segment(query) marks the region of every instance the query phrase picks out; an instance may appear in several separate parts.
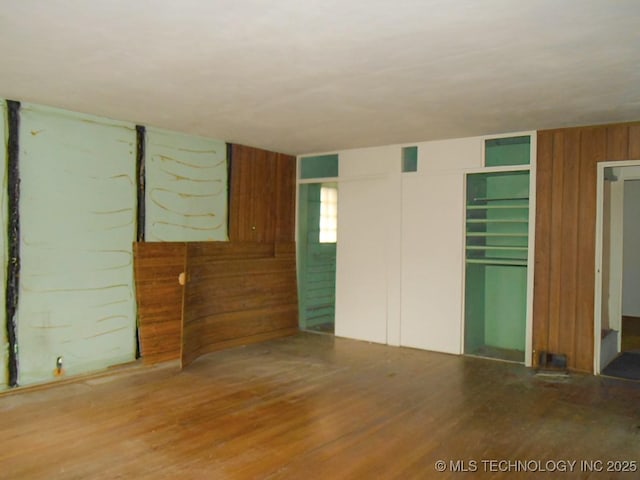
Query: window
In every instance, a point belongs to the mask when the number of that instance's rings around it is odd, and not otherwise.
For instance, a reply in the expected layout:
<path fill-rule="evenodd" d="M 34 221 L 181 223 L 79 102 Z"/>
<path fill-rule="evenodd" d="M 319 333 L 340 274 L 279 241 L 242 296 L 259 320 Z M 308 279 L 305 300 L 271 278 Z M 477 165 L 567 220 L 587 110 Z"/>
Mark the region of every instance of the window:
<path fill-rule="evenodd" d="M 320 222 L 319 227 L 320 227 L 319 240 L 320 243 L 336 243 L 337 239 L 337 188 L 333 186 L 321 186 Z"/>

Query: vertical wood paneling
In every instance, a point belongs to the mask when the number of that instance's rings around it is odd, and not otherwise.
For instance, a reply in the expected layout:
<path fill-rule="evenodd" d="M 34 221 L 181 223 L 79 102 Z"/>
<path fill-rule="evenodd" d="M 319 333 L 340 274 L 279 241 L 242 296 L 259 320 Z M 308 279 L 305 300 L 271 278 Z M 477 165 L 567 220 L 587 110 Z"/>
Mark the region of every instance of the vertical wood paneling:
<path fill-rule="evenodd" d="M 640 123 L 541 131 L 538 135 L 536 236 L 536 266 L 534 288 L 534 350 L 567 355 L 569 368 L 579 371 L 593 372 L 594 336 L 595 243 L 597 188 L 597 162 L 640 158 Z M 534 357 L 534 365 L 539 361 Z"/>
<path fill-rule="evenodd" d="M 296 158 L 288 155 L 278 154 L 277 158 L 276 205 L 275 240 L 277 243 L 284 242 L 295 242 L 295 208 L 296 186 Z"/>
<path fill-rule="evenodd" d="M 551 261 L 550 266 L 549 299 L 549 322 L 548 345 L 550 351 L 555 352 L 559 351 L 560 306 L 562 294 L 562 285 L 560 279 L 562 257 L 561 253 L 563 216 L 562 194 L 564 149 L 564 136 L 554 133 L 553 150 L 553 160 L 551 194 L 551 242 L 552 248 L 550 254 Z"/>
<path fill-rule="evenodd" d="M 229 240 L 234 241 L 266 242 L 283 241 L 293 241 L 295 220 L 295 158 L 290 156 L 241 145 L 233 145 L 232 149 L 229 221 Z"/>
<path fill-rule="evenodd" d="M 581 130 L 580 185 L 580 209 L 578 218 L 579 226 L 579 237 L 578 250 L 579 254 L 578 271 L 578 301 L 576 315 L 577 320 L 575 333 L 576 339 L 576 347 L 572 354 L 574 359 L 571 363 L 576 370 L 591 371 L 593 367 L 594 335 L 595 267 L 595 240 L 596 218 L 597 188 L 597 163 L 606 159 L 606 130 L 602 127 L 595 127 Z"/>
<path fill-rule="evenodd" d="M 534 295 L 535 300 L 534 305 L 533 316 L 537 321 L 533 321 L 533 366 L 537 368 L 539 361 L 539 352 L 548 351 L 550 294 L 549 290 L 551 239 L 551 215 L 547 214 L 552 208 L 553 146 L 554 133 L 550 132 L 542 132 L 538 135 L 537 144 L 537 151 L 536 218 L 535 244 L 536 254 L 535 258 Z"/>
<path fill-rule="evenodd" d="M 640 125 L 629 125 L 629 146 L 628 150 L 629 158 L 635 160 L 640 159 Z"/>
<path fill-rule="evenodd" d="M 606 160 L 612 161 L 629 160 L 629 129 L 628 125 L 612 125 L 606 127 Z"/>
<path fill-rule="evenodd" d="M 579 200 L 580 178 L 580 133 L 576 129 L 564 134 L 564 152 L 562 166 L 563 170 L 562 179 L 562 220 L 561 229 L 559 286 L 560 292 L 558 309 L 557 350 L 561 352 L 574 351 L 575 342 L 577 291 L 577 281 L 576 276 L 578 261 L 578 225 L 575 221 L 580 208 Z"/>

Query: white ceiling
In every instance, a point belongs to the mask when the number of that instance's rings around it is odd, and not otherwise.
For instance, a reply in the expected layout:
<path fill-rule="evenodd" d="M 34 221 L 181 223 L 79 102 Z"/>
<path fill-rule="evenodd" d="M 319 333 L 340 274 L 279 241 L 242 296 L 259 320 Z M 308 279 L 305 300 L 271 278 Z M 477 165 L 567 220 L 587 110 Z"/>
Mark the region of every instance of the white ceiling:
<path fill-rule="evenodd" d="M 53 106 L 295 154 L 543 128 L 640 120 L 640 0 L 123 0 L 0 0 L 0 97 Z"/>

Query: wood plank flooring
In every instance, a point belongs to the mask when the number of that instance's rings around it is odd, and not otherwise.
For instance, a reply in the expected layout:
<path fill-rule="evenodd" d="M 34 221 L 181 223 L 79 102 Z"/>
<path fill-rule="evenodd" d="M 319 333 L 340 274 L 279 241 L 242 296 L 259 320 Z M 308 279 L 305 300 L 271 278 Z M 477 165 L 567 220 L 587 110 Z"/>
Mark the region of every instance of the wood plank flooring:
<path fill-rule="evenodd" d="M 0 478 L 23 479 L 397 479 L 493 478 L 639 478 L 639 474 L 587 473 L 577 463 L 573 474 L 486 471 L 482 460 L 529 460 L 542 462 L 566 460 L 602 461 L 615 460 L 640 461 L 640 383 L 574 374 L 568 380 L 540 377 L 521 365 L 377 345 L 303 332 L 295 336 L 208 354 L 196 360 L 186 370 L 141 368 L 133 373 L 87 380 L 31 392 L 0 395 Z M 449 461 L 477 461 L 476 474 L 453 473 Z M 446 472 L 435 472 L 436 460 L 448 462 Z"/>

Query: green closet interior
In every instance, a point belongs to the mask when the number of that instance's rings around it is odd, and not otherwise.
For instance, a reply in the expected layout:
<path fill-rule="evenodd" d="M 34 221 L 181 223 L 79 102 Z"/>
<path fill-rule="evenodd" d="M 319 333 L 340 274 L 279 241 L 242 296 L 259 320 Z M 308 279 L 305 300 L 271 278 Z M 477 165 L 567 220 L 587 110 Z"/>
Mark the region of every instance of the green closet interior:
<path fill-rule="evenodd" d="M 529 236 L 529 208 L 530 174 L 528 169 L 506 171 L 501 170 L 467 174 L 466 182 L 465 329 L 464 348 L 466 354 L 523 362 L 525 358 L 527 303 L 527 267 Z M 487 140 L 485 144 L 485 167 L 491 167 L 525 165 L 530 163 L 530 136 Z"/>
<path fill-rule="evenodd" d="M 338 176 L 338 157 L 336 154 L 301 158 L 300 179 L 310 182 L 299 184 L 298 217 L 298 274 L 300 321 L 300 329 L 333 334 L 335 319 L 336 240 L 337 226 L 337 204 L 338 186 L 336 181 L 325 181 Z"/>

